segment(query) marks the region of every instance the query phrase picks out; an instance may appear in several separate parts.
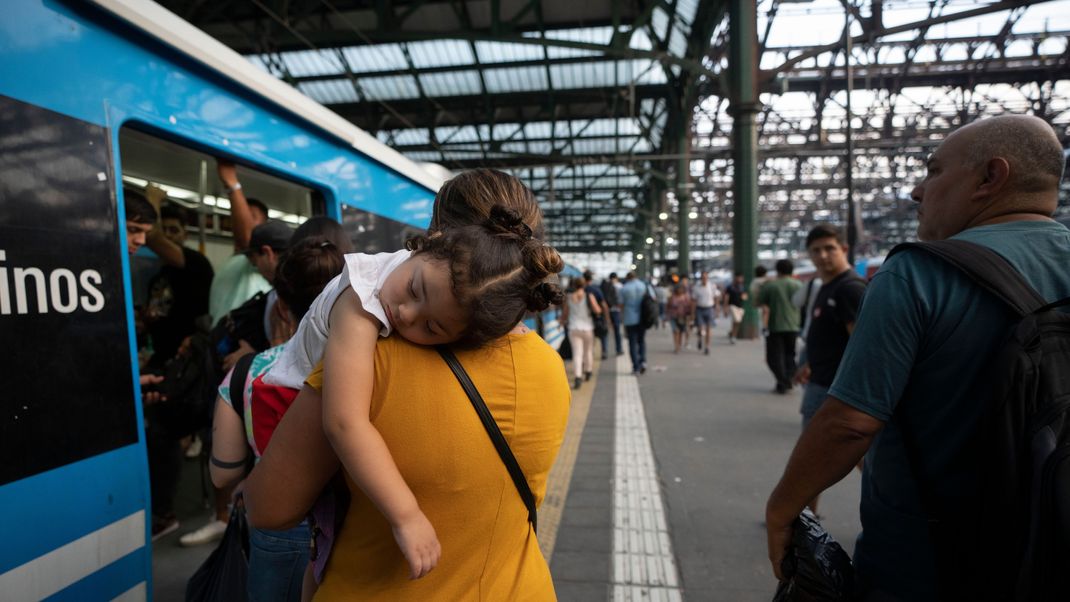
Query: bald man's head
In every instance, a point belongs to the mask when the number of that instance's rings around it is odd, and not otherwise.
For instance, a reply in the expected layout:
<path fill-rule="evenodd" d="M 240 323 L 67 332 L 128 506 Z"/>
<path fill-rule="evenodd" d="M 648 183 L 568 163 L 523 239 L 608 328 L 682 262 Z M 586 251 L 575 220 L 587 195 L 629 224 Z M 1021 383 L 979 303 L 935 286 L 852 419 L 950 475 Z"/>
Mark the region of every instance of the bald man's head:
<path fill-rule="evenodd" d="M 952 136 L 968 137 L 967 153 L 964 159 L 972 168 L 980 167 L 993 158 L 1003 158 L 1010 164 L 1009 189 L 1014 192 L 1031 193 L 1056 192 L 1063 173 L 1065 159 L 1062 147 L 1052 127 L 1040 118 L 1027 115 L 1005 115 L 977 121 L 957 130 Z"/>

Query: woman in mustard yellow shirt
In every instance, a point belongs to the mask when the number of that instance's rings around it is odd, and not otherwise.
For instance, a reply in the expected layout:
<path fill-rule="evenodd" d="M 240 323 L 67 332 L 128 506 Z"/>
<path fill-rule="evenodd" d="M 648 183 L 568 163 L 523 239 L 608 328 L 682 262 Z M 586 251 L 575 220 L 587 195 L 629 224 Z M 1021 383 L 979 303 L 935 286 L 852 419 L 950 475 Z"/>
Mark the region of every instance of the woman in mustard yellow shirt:
<path fill-rule="evenodd" d="M 437 568 L 422 579 L 410 581 L 408 565 L 395 544 L 388 522 L 351 482 L 352 501 L 315 599 L 320 600 L 555 600 L 552 581 L 520 496 L 465 393 L 435 349 L 418 346 L 394 336 L 377 343 L 371 416 L 423 511 L 435 528 L 443 549 Z M 534 333 L 521 326 L 483 349 L 457 353 L 502 431 L 540 504 L 546 491 L 546 479 L 563 437 L 570 396 L 565 370 L 557 353 Z M 256 527 L 278 529 L 298 523 L 340 465 L 321 430 L 319 387 L 321 373 L 314 373 L 279 425 L 261 461 L 247 481 L 246 498 L 250 522 Z"/>

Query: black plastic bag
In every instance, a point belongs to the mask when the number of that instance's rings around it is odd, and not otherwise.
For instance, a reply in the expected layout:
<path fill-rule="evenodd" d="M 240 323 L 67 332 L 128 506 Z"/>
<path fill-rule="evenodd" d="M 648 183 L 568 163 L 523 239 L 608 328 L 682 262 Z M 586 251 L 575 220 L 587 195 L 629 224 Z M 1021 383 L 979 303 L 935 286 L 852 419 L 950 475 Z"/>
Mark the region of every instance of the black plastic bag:
<path fill-rule="evenodd" d="M 564 337 L 558 348 L 558 351 L 563 360 L 571 360 L 573 356 L 572 348 L 567 330 L 565 330 Z"/>
<path fill-rule="evenodd" d="M 847 601 L 852 598 L 854 581 L 853 567 L 850 558 L 840 545 L 827 533 L 810 510 L 806 509 L 795 521 L 791 546 L 781 565 L 782 572 L 786 579 L 779 584 L 772 602 L 826 602 Z"/>
<path fill-rule="evenodd" d="M 247 599 L 248 553 L 249 540 L 244 508 L 240 502 L 235 504 L 223 537 L 218 546 L 191 577 L 186 585 L 186 602 L 218 602 L 243 601 Z"/>

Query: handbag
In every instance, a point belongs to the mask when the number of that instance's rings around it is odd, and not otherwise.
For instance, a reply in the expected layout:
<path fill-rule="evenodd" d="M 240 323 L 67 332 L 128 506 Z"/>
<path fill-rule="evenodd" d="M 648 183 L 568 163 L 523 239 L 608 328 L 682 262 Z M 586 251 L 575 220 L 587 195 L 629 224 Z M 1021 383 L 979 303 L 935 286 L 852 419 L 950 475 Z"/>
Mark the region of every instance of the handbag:
<path fill-rule="evenodd" d="M 476 411 L 493 444 L 509 473 L 520 496 L 528 511 L 528 519 L 533 529 L 537 534 L 537 512 L 534 498 L 527 481 L 522 471 L 491 413 L 458 359 L 448 347 L 442 346 L 436 346 L 437 350 L 458 380 Z"/>
<path fill-rule="evenodd" d="M 573 359 L 573 353 L 571 343 L 566 328 L 563 339 L 558 348 L 558 352 L 562 359 L 567 361 Z"/>
<path fill-rule="evenodd" d="M 185 598 L 186 602 L 223 602 L 247 599 L 247 590 L 249 542 L 248 529 L 243 506 L 240 499 L 235 503 L 222 539 L 217 547 L 191 577 L 187 583 Z"/>
<path fill-rule="evenodd" d="M 587 305 L 592 318 L 594 334 L 595 338 L 602 339 L 608 335 L 608 326 L 606 322 L 606 315 L 600 311 L 596 312 L 596 306 L 590 303 L 589 294 L 585 292 L 585 298 L 587 298 Z"/>

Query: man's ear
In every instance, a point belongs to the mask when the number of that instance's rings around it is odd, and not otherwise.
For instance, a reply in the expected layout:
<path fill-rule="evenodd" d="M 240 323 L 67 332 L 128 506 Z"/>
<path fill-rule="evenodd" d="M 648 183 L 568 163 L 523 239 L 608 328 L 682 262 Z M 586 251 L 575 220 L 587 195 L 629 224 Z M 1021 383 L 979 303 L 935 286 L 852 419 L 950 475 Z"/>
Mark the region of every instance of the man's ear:
<path fill-rule="evenodd" d="M 986 162 L 983 169 L 982 180 L 975 191 L 974 196 L 975 199 L 986 199 L 990 198 L 1004 190 L 1010 178 L 1010 167 L 1009 163 L 1006 159 L 999 157 L 995 157 Z"/>

